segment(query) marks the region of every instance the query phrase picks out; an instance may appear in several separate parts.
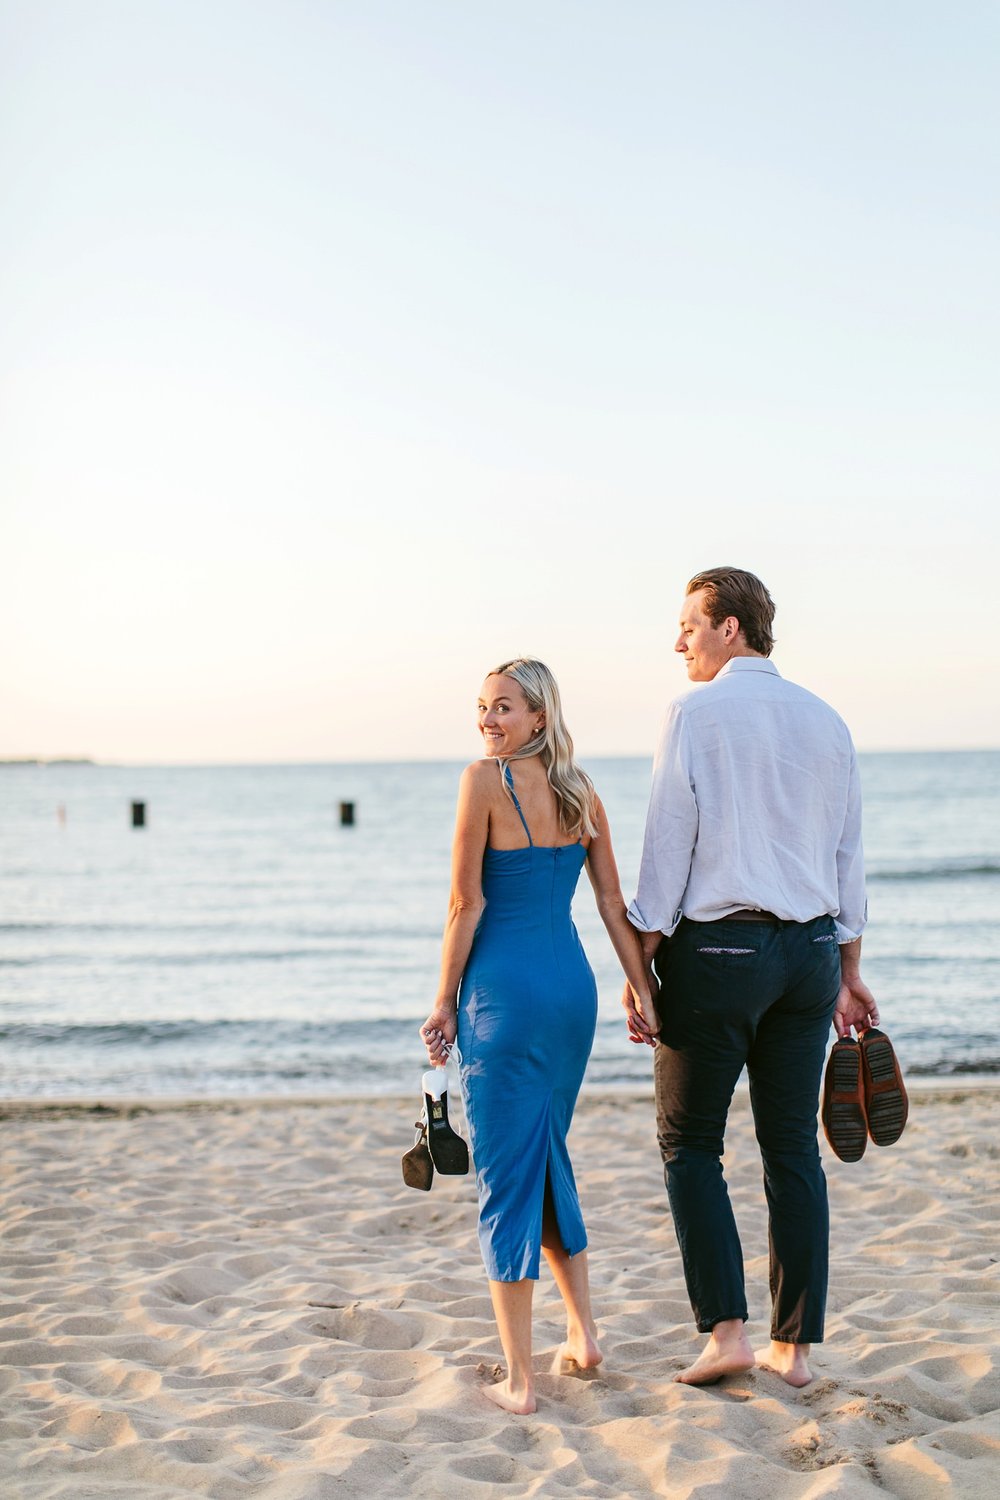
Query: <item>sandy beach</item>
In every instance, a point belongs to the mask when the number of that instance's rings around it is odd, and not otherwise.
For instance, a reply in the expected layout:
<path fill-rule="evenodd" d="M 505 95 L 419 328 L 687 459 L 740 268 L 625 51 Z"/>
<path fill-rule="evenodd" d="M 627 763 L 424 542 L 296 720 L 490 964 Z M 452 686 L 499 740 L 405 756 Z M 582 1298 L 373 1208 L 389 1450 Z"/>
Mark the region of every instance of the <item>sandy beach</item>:
<path fill-rule="evenodd" d="M 480 1393 L 501 1358 L 475 1236 L 474 1179 L 438 1179 L 427 1196 L 403 1187 L 398 1158 L 411 1140 L 416 1100 L 2 1107 L 3 1302 L 0 1308 L 0 1487 L 6 1497 L 98 1497 L 316 1500 L 344 1496 L 654 1496 L 784 1500 L 831 1495 L 994 1496 L 1000 1485 L 998 1088 L 917 1089 L 903 1141 L 847 1167 L 826 1151 L 834 1231 L 827 1342 L 814 1351 L 815 1383 L 799 1393 L 763 1369 L 699 1391 L 671 1382 L 701 1343 L 691 1324 L 656 1151 L 650 1097 L 584 1096 L 571 1139 L 591 1241 L 592 1276 L 606 1362 L 593 1379 L 540 1375 L 537 1415 L 509 1418 Z M 766 1344 L 767 1244 L 760 1171 L 745 1094 L 734 1105 L 726 1162 L 747 1259 L 754 1343 Z M 560 1305 L 545 1268 L 536 1299 L 536 1368 L 545 1370 L 561 1334 Z"/>

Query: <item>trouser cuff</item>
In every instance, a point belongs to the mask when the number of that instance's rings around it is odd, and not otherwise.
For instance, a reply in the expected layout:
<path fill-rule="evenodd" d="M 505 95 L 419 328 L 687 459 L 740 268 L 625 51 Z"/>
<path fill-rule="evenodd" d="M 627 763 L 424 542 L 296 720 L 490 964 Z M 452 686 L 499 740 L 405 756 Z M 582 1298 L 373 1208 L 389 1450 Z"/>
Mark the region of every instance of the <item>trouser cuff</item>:
<path fill-rule="evenodd" d="M 710 1334 L 717 1323 L 738 1319 L 745 1324 L 748 1320 L 748 1313 L 745 1309 L 741 1311 L 724 1312 L 710 1319 L 698 1319 L 696 1325 L 700 1333 Z"/>

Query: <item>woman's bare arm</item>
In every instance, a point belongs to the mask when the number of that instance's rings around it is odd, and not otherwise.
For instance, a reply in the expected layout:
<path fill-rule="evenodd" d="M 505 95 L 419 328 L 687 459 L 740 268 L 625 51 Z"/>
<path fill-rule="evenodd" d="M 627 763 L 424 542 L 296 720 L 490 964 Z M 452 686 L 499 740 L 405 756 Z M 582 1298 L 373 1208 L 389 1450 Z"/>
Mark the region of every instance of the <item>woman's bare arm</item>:
<path fill-rule="evenodd" d="M 627 984 L 623 999 L 632 1040 L 652 1043 L 660 1027 L 653 1003 L 653 982 L 649 967 L 644 958 L 640 935 L 628 920 L 606 814 L 598 798 L 597 811 L 597 833 L 591 840 L 588 851 L 587 867 L 599 912 L 626 976 Z"/>
<path fill-rule="evenodd" d="M 440 982 L 434 1005 L 420 1032 L 432 1064 L 441 1065 L 447 1060 L 447 1053 L 456 1036 L 458 991 L 483 906 L 482 885 L 482 865 L 489 832 L 490 785 L 483 763 L 473 763 L 464 771 L 460 782 L 453 849 L 451 890 L 443 940 Z"/>

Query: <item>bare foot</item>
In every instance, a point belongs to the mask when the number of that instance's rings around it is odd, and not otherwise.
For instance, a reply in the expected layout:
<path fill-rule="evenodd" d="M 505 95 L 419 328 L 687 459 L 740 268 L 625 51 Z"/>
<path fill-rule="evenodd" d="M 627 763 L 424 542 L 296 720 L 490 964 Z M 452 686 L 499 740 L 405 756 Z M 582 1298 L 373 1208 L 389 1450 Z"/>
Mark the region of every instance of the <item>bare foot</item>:
<path fill-rule="evenodd" d="M 509 1379 L 493 1385 L 484 1385 L 481 1390 L 493 1402 L 508 1412 L 519 1415 L 533 1414 L 537 1408 L 533 1390 L 527 1387 L 519 1387 L 516 1392 L 511 1390 Z"/>
<path fill-rule="evenodd" d="M 549 1373 L 571 1375 L 581 1372 L 593 1370 L 603 1362 L 603 1355 L 597 1342 L 597 1328 L 592 1324 L 589 1330 L 583 1329 L 569 1336 L 564 1344 L 556 1351 Z"/>
<path fill-rule="evenodd" d="M 704 1385 L 714 1383 L 727 1375 L 745 1373 L 754 1367 L 755 1359 L 741 1320 L 727 1320 L 714 1328 L 707 1344 L 693 1364 L 674 1377 L 675 1382 L 691 1385 Z"/>
<path fill-rule="evenodd" d="M 772 1340 L 768 1350 L 758 1352 L 756 1359 L 757 1365 L 778 1374 L 785 1382 L 794 1387 L 801 1388 L 810 1383 L 814 1378 L 808 1364 L 810 1345 L 786 1343 Z"/>

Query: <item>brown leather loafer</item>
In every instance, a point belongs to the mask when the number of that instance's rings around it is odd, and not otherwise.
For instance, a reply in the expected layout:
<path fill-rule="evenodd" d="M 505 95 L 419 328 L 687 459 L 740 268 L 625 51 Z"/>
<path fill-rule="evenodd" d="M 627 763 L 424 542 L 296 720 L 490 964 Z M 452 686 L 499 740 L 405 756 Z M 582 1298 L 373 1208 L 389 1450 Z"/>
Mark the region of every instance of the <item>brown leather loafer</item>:
<path fill-rule="evenodd" d="M 865 1112 L 860 1043 L 851 1036 L 838 1038 L 831 1051 L 825 1073 L 821 1117 L 824 1131 L 834 1153 L 844 1162 L 855 1162 L 863 1156 L 868 1140 L 868 1125 Z"/>
<path fill-rule="evenodd" d="M 895 1143 L 901 1137 L 908 1115 L 908 1099 L 899 1063 L 889 1038 L 880 1030 L 872 1028 L 861 1034 L 860 1045 L 865 1109 L 869 1135 L 876 1146 L 886 1146 Z"/>

